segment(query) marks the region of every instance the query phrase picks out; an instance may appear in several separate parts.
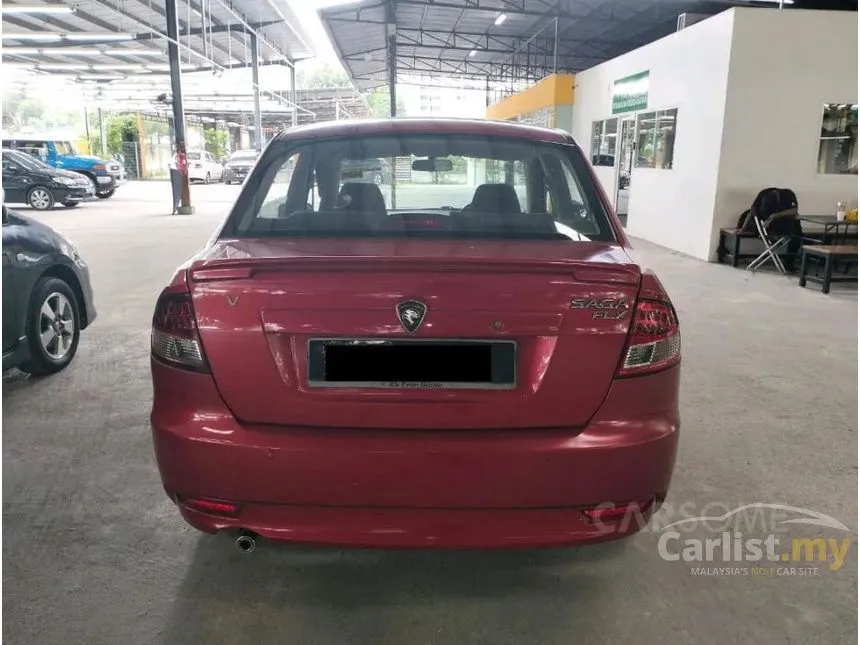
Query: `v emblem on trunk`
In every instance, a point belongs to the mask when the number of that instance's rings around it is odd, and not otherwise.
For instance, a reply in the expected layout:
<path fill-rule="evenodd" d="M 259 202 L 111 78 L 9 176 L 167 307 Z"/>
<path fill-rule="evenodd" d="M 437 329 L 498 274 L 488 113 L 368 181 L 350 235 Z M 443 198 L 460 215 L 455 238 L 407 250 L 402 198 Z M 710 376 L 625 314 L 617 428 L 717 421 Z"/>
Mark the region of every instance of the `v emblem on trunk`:
<path fill-rule="evenodd" d="M 226 298 L 230 306 L 234 306 L 237 304 L 239 297 L 238 295 L 227 295 Z"/>

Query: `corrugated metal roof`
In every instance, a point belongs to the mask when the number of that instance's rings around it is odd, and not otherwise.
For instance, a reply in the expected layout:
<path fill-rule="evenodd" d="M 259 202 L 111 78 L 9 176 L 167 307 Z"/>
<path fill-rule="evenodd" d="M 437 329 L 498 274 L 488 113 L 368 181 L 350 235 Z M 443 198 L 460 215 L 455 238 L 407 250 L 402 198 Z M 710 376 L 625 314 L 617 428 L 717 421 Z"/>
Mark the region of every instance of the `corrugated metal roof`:
<path fill-rule="evenodd" d="M 76 70 L 93 76 L 106 71 L 105 65 L 116 65 L 114 74 L 121 68 L 133 75 L 130 63 L 152 67 L 138 71 L 142 73 L 162 72 L 167 62 L 165 0 L 86 0 L 75 2 L 53 0 L 44 4 L 73 8 L 73 12 L 63 14 L 7 13 L 19 3 L 4 0 L 2 63 L 34 67 L 43 73 L 68 73 Z M 180 52 L 183 63 L 198 68 L 231 68 L 250 65 L 249 30 L 256 31 L 260 44 L 260 61 L 264 64 L 286 64 L 315 55 L 314 47 L 288 2 L 280 0 L 177 0 Z M 102 38 L 84 39 L 88 34 Z"/>
<path fill-rule="evenodd" d="M 579 72 L 674 32 L 681 13 L 713 15 L 734 6 L 769 6 L 753 0 L 361 0 L 319 10 L 319 15 L 337 53 L 356 86 L 362 90 L 386 84 L 389 78 L 389 35 L 395 35 L 396 73 L 410 75 L 468 76 L 491 80 L 520 75 L 519 80 L 536 80 L 554 71 Z M 790 9 L 801 8 L 834 8 L 857 11 L 857 0 L 796 0 Z M 506 18 L 497 25 L 497 18 L 503 13 Z"/>

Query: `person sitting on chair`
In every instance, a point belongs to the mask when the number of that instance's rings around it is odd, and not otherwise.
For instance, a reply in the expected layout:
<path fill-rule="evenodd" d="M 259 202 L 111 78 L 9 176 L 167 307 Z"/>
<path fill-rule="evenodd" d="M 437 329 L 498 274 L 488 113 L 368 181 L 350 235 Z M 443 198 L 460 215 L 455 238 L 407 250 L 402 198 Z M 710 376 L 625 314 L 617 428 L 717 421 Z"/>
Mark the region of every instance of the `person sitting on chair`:
<path fill-rule="evenodd" d="M 794 192 L 790 189 L 768 188 L 761 191 L 756 198 L 751 207 L 742 217 L 738 232 L 756 231 L 753 218 L 759 219 L 767 233 L 776 237 L 789 237 L 790 239 L 786 248 L 788 256 L 785 266 L 788 271 L 793 270 L 794 260 L 803 242 L 803 232 L 799 216 L 797 198 Z"/>

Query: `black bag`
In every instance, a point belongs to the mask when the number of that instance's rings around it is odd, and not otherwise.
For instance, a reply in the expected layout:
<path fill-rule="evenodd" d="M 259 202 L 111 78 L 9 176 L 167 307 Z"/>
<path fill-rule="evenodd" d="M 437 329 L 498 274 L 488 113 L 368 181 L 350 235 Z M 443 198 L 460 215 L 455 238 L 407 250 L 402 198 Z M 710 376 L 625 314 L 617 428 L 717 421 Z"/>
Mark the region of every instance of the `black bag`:
<path fill-rule="evenodd" d="M 765 220 L 774 214 L 798 207 L 796 194 L 790 189 L 771 187 L 759 191 L 751 207 L 740 216 L 738 220 L 737 228 L 743 231 L 756 231 L 751 217 Z M 797 226 L 790 224 L 791 220 L 782 221 L 778 219 L 771 225 L 776 225 L 777 231 L 768 227 L 770 231 L 776 233 L 793 231 Z"/>

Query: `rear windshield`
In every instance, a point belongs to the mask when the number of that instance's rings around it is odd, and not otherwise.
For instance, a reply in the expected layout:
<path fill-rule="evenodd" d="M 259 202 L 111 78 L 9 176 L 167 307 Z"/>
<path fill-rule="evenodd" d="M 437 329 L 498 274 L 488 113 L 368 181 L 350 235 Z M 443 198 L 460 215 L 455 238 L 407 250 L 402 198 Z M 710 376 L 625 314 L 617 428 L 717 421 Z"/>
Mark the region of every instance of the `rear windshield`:
<path fill-rule="evenodd" d="M 187 153 L 187 159 L 192 160 L 200 160 L 201 158 L 201 153 L 199 152 L 191 152 Z"/>
<path fill-rule="evenodd" d="M 241 196 L 223 234 L 244 237 L 278 236 L 289 237 L 422 237 L 482 239 L 542 239 L 566 241 L 615 240 L 613 230 L 599 200 L 585 162 L 573 146 L 508 138 L 423 135 L 344 138 L 294 144 L 272 144 Z"/>

